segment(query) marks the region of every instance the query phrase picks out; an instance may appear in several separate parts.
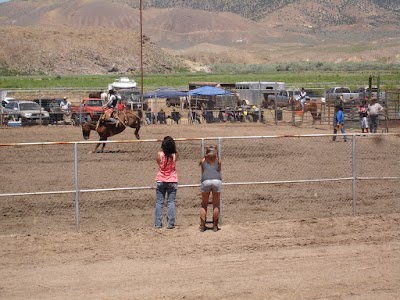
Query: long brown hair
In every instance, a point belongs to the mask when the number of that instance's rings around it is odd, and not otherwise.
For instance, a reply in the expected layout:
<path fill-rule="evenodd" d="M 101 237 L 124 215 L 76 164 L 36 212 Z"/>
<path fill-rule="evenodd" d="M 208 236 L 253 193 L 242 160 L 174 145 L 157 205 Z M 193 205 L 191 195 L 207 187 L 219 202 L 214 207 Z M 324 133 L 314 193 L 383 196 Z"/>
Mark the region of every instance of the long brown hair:
<path fill-rule="evenodd" d="M 164 153 L 166 157 L 165 165 L 167 164 L 169 159 L 173 159 L 173 154 L 177 154 L 175 142 L 173 138 L 169 136 L 165 136 L 163 140 L 161 146 L 161 148 Z"/>

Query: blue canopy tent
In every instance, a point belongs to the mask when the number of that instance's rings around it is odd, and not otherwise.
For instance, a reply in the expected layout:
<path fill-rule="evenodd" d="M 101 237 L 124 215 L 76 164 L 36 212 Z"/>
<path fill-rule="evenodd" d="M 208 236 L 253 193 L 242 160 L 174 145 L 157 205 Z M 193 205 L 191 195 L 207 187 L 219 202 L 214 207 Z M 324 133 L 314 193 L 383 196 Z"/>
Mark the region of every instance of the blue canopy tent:
<path fill-rule="evenodd" d="M 207 106 L 207 111 L 205 112 L 206 116 L 206 122 L 210 122 L 214 119 L 212 111 L 215 105 L 215 100 L 216 96 L 224 96 L 228 95 L 228 96 L 232 94 L 230 91 L 220 88 L 212 86 L 203 86 L 196 89 L 188 91 L 188 95 L 195 99 L 189 99 L 190 116 L 190 120 L 188 120 L 192 123 L 201 122 L 196 111 L 192 112 L 192 106 L 198 108 L 201 106 Z"/>
<path fill-rule="evenodd" d="M 156 90 L 148 92 L 143 95 L 143 98 L 147 99 L 150 98 L 165 98 L 184 97 L 188 95 L 186 94 L 188 93 L 177 90 L 168 88 L 160 88 Z"/>
<path fill-rule="evenodd" d="M 190 91 L 188 93 L 189 96 L 210 96 L 223 95 L 227 95 L 231 94 L 231 92 L 217 87 L 208 86 L 204 86 Z"/>

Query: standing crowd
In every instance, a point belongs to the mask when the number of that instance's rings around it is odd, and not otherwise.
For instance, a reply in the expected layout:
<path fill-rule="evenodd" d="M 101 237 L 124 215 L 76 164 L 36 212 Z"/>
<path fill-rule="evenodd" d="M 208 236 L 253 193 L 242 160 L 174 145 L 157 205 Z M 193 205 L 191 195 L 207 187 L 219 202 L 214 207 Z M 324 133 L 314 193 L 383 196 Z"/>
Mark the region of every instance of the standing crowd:
<path fill-rule="evenodd" d="M 360 126 L 362 133 L 377 133 L 379 122 L 379 116 L 384 110 L 383 106 L 379 103 L 376 98 L 372 98 L 370 104 L 368 104 L 368 100 L 364 99 L 360 104 L 358 109 L 360 124 Z M 344 101 L 343 97 L 338 97 L 335 102 L 334 125 L 333 133 L 334 135 L 332 139 L 335 141 L 337 132 L 339 131 L 343 134 L 343 138 L 344 142 L 348 141 L 345 130 L 344 117 L 343 109 L 344 111 Z"/>

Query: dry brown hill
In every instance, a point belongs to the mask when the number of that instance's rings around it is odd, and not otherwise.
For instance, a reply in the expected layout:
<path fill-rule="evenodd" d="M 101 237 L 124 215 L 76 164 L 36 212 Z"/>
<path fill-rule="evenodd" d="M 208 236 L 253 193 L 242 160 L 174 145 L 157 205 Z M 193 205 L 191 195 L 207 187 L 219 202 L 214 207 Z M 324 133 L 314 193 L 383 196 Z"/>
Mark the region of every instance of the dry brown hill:
<path fill-rule="evenodd" d="M 146 36 L 144 56 L 145 69 L 149 72 L 164 72 L 195 65 L 187 60 L 203 65 L 214 63 L 272 63 L 298 61 L 376 61 L 392 63 L 400 63 L 399 10 L 392 10 L 394 1 L 386 0 L 386 6 L 376 4 L 377 0 L 356 1 L 352 0 L 279 0 L 255 1 L 259 7 L 259 11 L 249 1 L 243 1 L 243 10 L 234 4 L 239 2 L 235 0 L 180 1 L 166 0 L 162 2 L 146 1 L 146 8 L 143 12 L 143 32 Z M 139 35 L 140 27 L 140 12 L 136 9 L 138 1 L 108 0 L 13 0 L 0 5 L 0 29 L 3 42 L 0 46 L 0 68 L 32 73 L 44 73 L 55 74 L 123 72 L 138 70 L 140 59 Z M 152 5 L 165 8 L 151 8 Z"/>

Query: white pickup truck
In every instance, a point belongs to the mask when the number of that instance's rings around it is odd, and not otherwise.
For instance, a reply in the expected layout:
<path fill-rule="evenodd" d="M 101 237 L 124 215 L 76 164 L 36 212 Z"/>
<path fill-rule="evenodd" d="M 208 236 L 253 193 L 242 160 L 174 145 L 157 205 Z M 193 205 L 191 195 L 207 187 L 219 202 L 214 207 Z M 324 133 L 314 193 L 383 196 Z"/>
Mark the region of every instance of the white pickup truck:
<path fill-rule="evenodd" d="M 300 90 L 281 90 L 276 94 L 268 95 L 268 105 L 273 108 L 276 104 L 277 107 L 288 107 L 292 104 L 289 102 L 289 98 L 292 97 L 296 100 L 300 100 Z M 306 100 L 310 100 L 310 96 L 305 96 Z"/>
<path fill-rule="evenodd" d="M 343 96 L 344 103 L 354 101 L 359 99 L 359 94 L 358 92 L 354 93 L 347 87 L 331 87 L 326 93 L 326 102 L 331 103 L 335 101 L 338 96 Z"/>
<path fill-rule="evenodd" d="M 371 88 L 371 94 L 369 88 L 369 86 L 365 86 L 367 87 L 361 87 L 357 90 L 359 99 L 364 99 L 369 97 L 370 93 L 371 95 L 370 98 L 378 98 L 378 90 L 377 86 L 372 86 Z M 379 91 L 379 100 L 385 100 L 385 98 L 386 96 L 384 91 Z"/>

